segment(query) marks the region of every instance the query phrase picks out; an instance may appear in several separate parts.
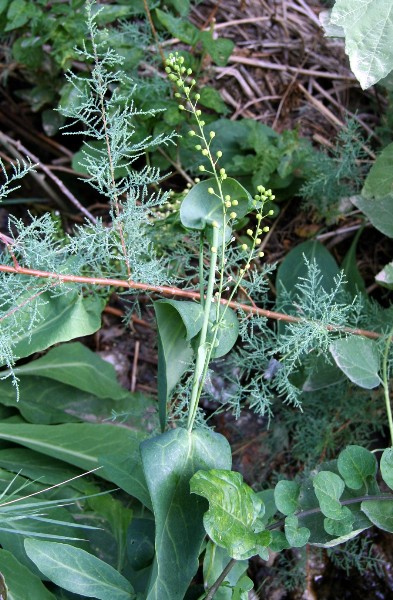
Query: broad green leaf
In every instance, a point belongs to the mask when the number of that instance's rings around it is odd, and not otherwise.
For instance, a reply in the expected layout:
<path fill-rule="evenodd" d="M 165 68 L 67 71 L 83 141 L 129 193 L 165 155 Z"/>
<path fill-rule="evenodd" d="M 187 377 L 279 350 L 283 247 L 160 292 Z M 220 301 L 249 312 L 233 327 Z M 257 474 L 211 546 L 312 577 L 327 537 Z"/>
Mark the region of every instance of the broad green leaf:
<path fill-rule="evenodd" d="M 351 199 L 355 206 L 363 212 L 367 216 L 374 227 L 389 237 L 393 238 L 393 192 L 388 195 L 372 199 L 361 196 L 356 196 Z"/>
<path fill-rule="evenodd" d="M 8 551 L 0 549 L 0 571 L 4 579 L 8 589 L 8 596 L 6 597 L 1 589 L 0 583 L 0 597 L 9 600 L 55 600 L 55 596 L 46 588 L 38 576 L 34 575 L 27 567 L 23 565 Z"/>
<path fill-rule="evenodd" d="M 127 531 L 127 552 L 129 561 L 133 569 L 138 571 L 147 567 L 153 562 L 155 552 L 154 548 L 155 526 L 153 518 L 138 517 L 133 519 Z"/>
<path fill-rule="evenodd" d="M 347 518 L 350 512 L 348 508 L 341 505 L 339 500 L 345 488 L 345 483 L 339 476 L 332 472 L 328 471 L 321 471 L 313 478 L 313 484 L 314 490 L 319 502 L 322 513 L 327 517 L 336 520 L 341 520 Z"/>
<path fill-rule="evenodd" d="M 392 69 L 393 61 L 393 52 L 391 42 L 393 35 L 393 7 L 390 1 L 382 0 L 336 0 L 331 13 L 331 23 L 342 28 L 345 33 L 345 46 L 350 62 L 351 68 L 359 81 L 363 89 L 367 89 L 389 74 Z"/>
<path fill-rule="evenodd" d="M 361 503 L 361 507 L 363 511 L 367 516 L 371 522 L 381 529 L 393 533 L 393 500 L 389 499 L 383 500 L 366 500 Z"/>
<path fill-rule="evenodd" d="M 21 325 L 24 326 L 25 333 L 17 336 L 14 348 L 15 356 L 22 358 L 46 349 L 54 344 L 94 333 L 101 327 L 101 315 L 104 305 L 103 300 L 89 296 L 85 298 L 77 293 L 63 295 L 52 298 L 48 292 L 40 296 L 42 303 L 39 309 L 41 320 L 30 329 L 31 316 L 28 304 L 18 311 Z M 7 363 L 3 362 L 1 366 Z"/>
<path fill-rule="evenodd" d="M 366 178 L 362 191 L 362 196 L 366 198 L 378 198 L 387 196 L 393 192 L 393 142 L 383 149 L 373 164 Z"/>
<path fill-rule="evenodd" d="M 26 553 L 44 575 L 59 586 L 74 593 L 102 600 L 130 600 L 136 597 L 132 587 L 128 580 L 112 567 L 93 555 L 81 549 L 65 544 L 35 540 L 25 540 Z"/>
<path fill-rule="evenodd" d="M 175 17 L 168 12 L 165 12 L 157 8 L 155 12 L 160 22 L 165 28 L 169 32 L 175 37 L 179 38 L 183 42 L 192 46 L 198 42 L 200 38 L 200 31 L 190 22 L 184 19 Z"/>
<path fill-rule="evenodd" d="M 7 440 L 64 461 L 87 471 L 103 465 L 96 475 L 114 483 L 149 507 L 150 502 L 140 462 L 139 451 L 139 445 L 144 436 L 140 433 L 123 427 L 106 424 L 90 424 L 86 423 L 68 424 L 53 426 L 24 424 L 2 423 L 0 427 L 0 439 Z"/>
<path fill-rule="evenodd" d="M 220 575 L 229 562 L 231 558 L 223 547 L 218 546 L 209 540 L 206 547 L 203 564 L 203 576 L 205 589 L 210 588 Z M 221 585 L 214 596 L 215 600 L 233 600 L 233 590 L 241 578 L 246 574 L 248 567 L 248 561 L 237 561 L 225 578 L 222 587 Z M 252 590 L 253 585 L 250 579 L 250 581 Z M 248 594 L 244 598 L 248 599 Z"/>
<path fill-rule="evenodd" d="M 274 498 L 277 509 L 285 515 L 290 515 L 296 512 L 299 506 L 298 499 L 300 491 L 300 486 L 296 482 L 292 481 L 282 480 L 277 483 L 274 490 Z"/>
<path fill-rule="evenodd" d="M 182 203 L 180 211 L 180 216 L 182 224 L 187 228 L 199 230 L 204 230 L 206 225 L 210 225 L 215 221 L 221 229 L 223 226 L 223 207 L 221 198 L 213 194 L 209 194 L 208 190 L 211 186 L 218 195 L 217 185 L 215 179 L 209 179 L 201 182 L 194 186 L 187 194 Z M 235 179 L 227 178 L 222 182 L 222 192 L 224 196 L 229 195 L 232 200 L 237 200 L 238 204 L 234 209 L 239 219 L 245 216 L 252 208 L 251 201 L 251 197 L 244 187 L 239 184 Z"/>
<path fill-rule="evenodd" d="M 36 360 L 14 369 L 15 376 L 31 375 L 49 378 L 70 385 L 83 391 L 91 393 L 100 398 L 112 398 L 116 400 L 120 400 L 130 395 L 128 391 L 121 387 L 117 381 L 114 367 L 95 353 L 79 342 L 74 342 L 56 347 L 48 351 L 46 355 Z"/>
<path fill-rule="evenodd" d="M 377 462 L 374 455 L 366 449 L 360 446 L 350 445 L 345 448 L 339 455 L 337 464 L 339 472 L 345 483 L 350 489 L 358 490 L 364 487 L 367 491 L 370 482 L 374 480 L 377 472 Z"/>
<path fill-rule="evenodd" d="M 209 326 L 208 325 L 207 341 L 208 343 L 212 341 L 215 327 L 218 329 L 215 342 L 215 346 L 212 353 L 212 358 L 218 358 L 227 354 L 232 348 L 237 341 L 239 330 L 239 322 L 235 311 L 228 307 L 220 305 L 219 310 L 219 318 L 223 320 L 216 327 L 215 322 L 217 314 L 217 310 L 216 306 L 212 306 L 210 313 Z"/>
<path fill-rule="evenodd" d="M 310 530 L 305 527 L 299 527 L 299 518 L 295 515 L 290 515 L 285 518 L 285 535 L 291 547 L 302 547 L 308 542 L 310 535 Z"/>
<path fill-rule="evenodd" d="M 266 560 L 268 546 L 271 540 L 270 532 L 262 531 L 263 527 L 262 522 L 258 519 L 259 515 L 263 516 L 263 506 L 262 502 L 251 488 L 244 483 L 240 473 L 215 469 L 208 471 L 200 471 L 194 475 L 191 481 L 191 491 L 204 497 L 209 501 L 210 508 L 204 516 L 203 521 L 207 533 L 214 543 L 224 548 L 232 558 L 243 560 L 260 553 Z"/>
<path fill-rule="evenodd" d="M 193 352 L 190 342 L 200 331 L 203 321 L 203 312 L 200 304 L 195 302 L 170 300 L 157 300 L 154 305 L 158 329 L 158 386 L 160 422 L 162 431 L 165 429 L 167 417 L 167 403 L 171 393 L 184 373 L 189 368 L 193 358 Z"/>
<path fill-rule="evenodd" d="M 235 45 L 233 41 L 229 39 L 223 38 L 218 38 L 214 39 L 210 31 L 202 31 L 200 34 L 200 38 L 205 51 L 210 55 L 214 63 L 220 66 L 226 66 L 226 65 Z"/>
<path fill-rule="evenodd" d="M 390 289 L 393 289 L 393 261 L 388 264 L 375 276 L 375 280 L 381 285 Z"/>
<path fill-rule="evenodd" d="M 379 386 L 381 382 L 379 375 L 380 361 L 376 342 L 370 339 L 358 336 L 353 336 L 336 340 L 328 347 L 337 365 L 354 384 L 366 389 L 371 389 Z"/>
<path fill-rule="evenodd" d="M 393 447 L 384 450 L 382 455 L 380 464 L 381 474 L 383 479 L 388 486 L 393 490 Z"/>
<path fill-rule="evenodd" d="M 220 114 L 225 114 L 229 111 L 218 90 L 212 87 L 204 86 L 200 91 L 200 95 L 199 104 L 203 106 L 211 109 Z"/>
<path fill-rule="evenodd" d="M 324 354 L 316 357 L 313 361 L 311 374 L 310 372 L 302 386 L 303 392 L 311 392 L 331 386 L 345 380 L 345 375 L 337 366 L 334 361 L 328 361 Z"/>
<path fill-rule="evenodd" d="M 155 414 L 150 413 L 153 401 L 140 393 L 128 393 L 124 390 L 124 397 L 120 400 L 114 400 L 110 398 L 99 398 L 92 393 L 80 391 L 76 388 L 51 379 L 26 375 L 21 375 L 19 382 L 19 390 L 20 396 L 18 400 L 15 394 L 15 389 L 10 378 L 0 381 L 0 401 L 2 405 L 16 408 L 27 422 L 47 425 L 70 422 L 91 421 L 101 422 L 110 417 L 113 411 L 119 413 L 132 413 L 126 423 L 135 426 L 144 421 L 149 413 L 155 421 Z"/>
<path fill-rule="evenodd" d="M 190 494 L 190 480 L 196 471 L 214 468 L 231 468 L 231 454 L 229 445 L 224 437 L 209 430 L 198 430 L 191 432 L 178 428 L 141 443 L 141 452 L 144 471 L 152 502 L 156 525 L 155 541 L 156 555 L 147 600 L 182 600 L 190 582 L 197 569 L 200 547 L 205 534 L 203 524 L 203 515 L 206 509 L 205 501 L 198 497 Z"/>
<path fill-rule="evenodd" d="M 50 456 L 46 456 L 27 448 L 17 447 L 13 447 L 0 450 L 0 467 L 8 470 L 14 473 L 19 473 L 23 476 L 38 482 L 44 486 L 56 485 L 82 474 L 79 469 L 71 467 L 65 463 Z M 74 480 L 69 485 L 79 491 L 88 493 L 87 491 L 92 485 L 82 477 Z M 30 494 L 30 491 L 25 492 Z"/>

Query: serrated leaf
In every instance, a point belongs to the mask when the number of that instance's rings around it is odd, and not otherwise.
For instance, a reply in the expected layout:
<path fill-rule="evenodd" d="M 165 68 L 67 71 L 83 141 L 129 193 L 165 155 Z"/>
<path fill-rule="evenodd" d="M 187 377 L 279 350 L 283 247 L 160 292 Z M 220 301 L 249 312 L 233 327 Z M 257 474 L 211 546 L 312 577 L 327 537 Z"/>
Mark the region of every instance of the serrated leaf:
<path fill-rule="evenodd" d="M 27 539 L 25 543 L 25 550 L 29 557 L 44 575 L 59 586 L 74 593 L 103 600 L 130 600 L 136 597 L 130 582 L 111 566 L 93 555 L 81 549 L 65 544 Z"/>
<path fill-rule="evenodd" d="M 366 449 L 359 446 L 349 445 L 339 454 L 337 466 L 341 476 L 344 480 L 347 487 L 357 490 L 363 487 L 367 490 L 370 482 L 375 479 L 377 471 L 377 462 L 374 455 Z"/>
<path fill-rule="evenodd" d="M 215 221 L 221 230 L 223 227 L 223 208 L 221 198 L 213 194 L 209 194 L 208 190 L 211 186 L 218 195 L 217 185 L 215 179 L 209 179 L 201 182 L 194 186 L 188 193 L 181 204 L 180 213 L 181 223 L 187 228 L 199 230 L 204 230 L 207 225 L 211 225 Z M 223 195 L 230 195 L 232 200 L 236 199 L 238 202 L 236 209 L 237 218 L 243 218 L 251 209 L 251 197 L 247 190 L 234 179 L 228 178 L 222 182 L 222 191 Z"/>
<path fill-rule="evenodd" d="M 361 503 L 361 507 L 363 511 L 367 516 L 371 522 L 381 529 L 393 533 L 393 500 L 388 500 L 366 500 Z"/>
<path fill-rule="evenodd" d="M 158 329 L 158 387 L 160 424 L 163 432 L 165 428 L 167 417 L 167 405 L 170 395 L 182 376 L 189 367 L 193 358 L 193 350 L 189 341 L 198 334 L 202 326 L 203 320 L 203 312 L 200 304 L 195 302 L 170 300 L 157 300 L 154 305 Z"/>
<path fill-rule="evenodd" d="M 380 464 L 381 474 L 383 479 L 388 486 L 393 490 L 393 447 L 384 450 L 381 459 Z"/>
<path fill-rule="evenodd" d="M 74 342 L 56 347 L 48 351 L 45 356 L 13 369 L 16 376 L 32 375 L 50 379 L 69 385 L 83 391 L 91 393 L 99 398 L 112 398 L 117 401 L 129 396 L 129 392 L 118 384 L 114 367 L 80 342 Z"/>
<path fill-rule="evenodd" d="M 332 472 L 328 471 L 321 471 L 313 478 L 313 483 L 314 491 L 318 499 L 322 513 L 327 517 L 336 520 L 341 520 L 347 518 L 350 513 L 349 508 L 342 506 L 339 500 L 345 488 L 345 483 L 339 476 Z"/>
<path fill-rule="evenodd" d="M 206 531 L 215 544 L 224 548 L 233 559 L 242 560 L 258 554 L 266 557 L 266 548 L 272 539 L 269 531 L 261 531 L 261 521 L 257 518 L 261 514 L 262 502 L 251 488 L 244 483 L 241 474 L 230 471 L 215 470 L 201 471 L 193 476 L 190 486 L 193 493 L 201 495 L 209 500 L 209 510 L 204 516 L 203 521 Z"/>
<path fill-rule="evenodd" d="M 299 518 L 295 515 L 290 515 L 285 518 L 285 535 L 291 547 L 302 547 L 308 542 L 310 535 L 310 530 L 305 527 L 299 527 Z"/>
<path fill-rule="evenodd" d="M 379 386 L 381 382 L 380 378 L 378 374 L 380 366 L 380 360 L 378 352 L 377 343 L 373 340 L 358 336 L 353 336 L 336 340 L 328 347 L 337 365 L 354 384 L 366 389 L 371 389 Z"/>
<path fill-rule="evenodd" d="M 55 600 L 55 596 L 46 588 L 38 576 L 32 573 L 27 567 L 23 565 L 8 551 L 0 549 L 0 571 L 8 588 L 8 600 L 26 600 L 27 593 L 29 600 Z M 0 582 L 0 598 L 7 599 L 7 595 L 5 595 Z"/>
<path fill-rule="evenodd" d="M 224 437 L 209 430 L 198 430 L 191 432 L 178 428 L 141 443 L 141 452 L 144 471 L 152 502 L 156 525 L 155 540 L 156 556 L 146 600 L 182 600 L 190 582 L 198 567 L 198 558 L 202 541 L 205 534 L 203 526 L 203 514 L 206 509 L 205 501 L 190 494 L 190 479 L 199 469 L 222 468 L 231 468 L 231 452 L 228 442 Z"/>
<path fill-rule="evenodd" d="M 283 480 L 277 483 L 274 490 L 274 499 L 278 510 L 285 515 L 290 515 L 296 512 L 299 506 L 298 499 L 300 491 L 300 486 L 296 482 Z"/>
<path fill-rule="evenodd" d="M 393 35 L 393 5 L 387 0 L 337 0 L 331 12 L 331 23 L 344 29 L 346 52 L 349 57 L 351 68 L 358 79 L 363 89 L 370 87 L 389 74 L 392 69 L 393 59 L 393 52 L 391 42 Z"/>

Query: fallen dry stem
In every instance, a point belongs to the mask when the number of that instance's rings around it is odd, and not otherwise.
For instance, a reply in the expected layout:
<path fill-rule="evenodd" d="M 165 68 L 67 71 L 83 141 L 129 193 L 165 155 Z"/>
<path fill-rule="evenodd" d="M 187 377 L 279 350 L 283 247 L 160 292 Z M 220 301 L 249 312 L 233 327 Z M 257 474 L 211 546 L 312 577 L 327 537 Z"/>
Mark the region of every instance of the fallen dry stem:
<path fill-rule="evenodd" d="M 157 286 L 125 280 L 109 278 L 103 278 L 67 275 L 44 271 L 30 269 L 18 266 L 0 265 L 0 272 L 4 272 L 46 279 L 52 279 L 58 282 L 59 284 L 64 282 L 111 287 L 118 287 L 128 289 L 137 289 L 160 294 L 166 296 L 186 297 L 199 301 L 201 297 L 199 293 L 191 290 L 183 290 L 179 288 L 168 286 Z M 228 301 L 222 298 L 220 302 L 235 309 L 240 309 L 247 313 L 256 314 L 267 318 L 275 320 L 295 323 L 304 322 L 304 318 L 299 317 L 248 305 L 234 301 Z M 329 331 L 339 331 L 345 333 L 376 339 L 382 337 L 382 334 L 372 331 L 360 329 L 355 329 L 347 327 L 338 327 L 329 323 L 325 328 Z"/>

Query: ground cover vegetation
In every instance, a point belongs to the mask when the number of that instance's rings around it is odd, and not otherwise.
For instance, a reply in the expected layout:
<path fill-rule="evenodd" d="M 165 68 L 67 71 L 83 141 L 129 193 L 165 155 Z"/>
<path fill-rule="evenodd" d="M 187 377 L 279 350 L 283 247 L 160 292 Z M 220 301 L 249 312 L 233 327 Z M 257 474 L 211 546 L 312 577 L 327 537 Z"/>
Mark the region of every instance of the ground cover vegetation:
<path fill-rule="evenodd" d="M 392 186 L 392 144 L 388 135 L 389 107 L 379 127 L 388 144 L 373 151 L 354 114 L 326 152 L 316 148 L 295 129 L 277 130 L 249 117 L 231 121 L 230 110 L 215 87 L 202 85 L 207 62 L 218 70 L 228 64 L 234 41 L 191 23 L 189 2 L 59 3 L 13 1 L 0 3 L 3 37 L 9 56 L 3 75 L 8 86 L 16 64 L 21 76 L 16 91 L 38 116 L 47 135 L 67 134 L 71 145 L 72 169 L 63 169 L 65 178 L 76 171 L 84 183 L 67 185 L 45 166 L 45 173 L 82 217 L 69 221 L 63 199 L 43 185 L 35 155 L 5 132 L 0 133 L 3 147 L 1 199 L 5 224 L 0 233 L 0 417 L 0 594 L 6 599 L 38 598 L 244 599 L 278 592 L 291 598 L 305 591 L 313 597 L 338 598 L 340 593 L 316 591 L 313 571 L 326 562 L 343 573 L 358 572 L 388 581 L 385 556 L 373 546 L 374 536 L 393 532 L 393 423 L 390 399 L 393 327 L 388 292 L 393 286 L 393 263 L 378 263 L 373 286 L 365 284 L 356 255 L 364 228 L 378 236 L 385 251 L 393 235 Z M 155 315 L 158 355 L 156 398 L 120 385 L 114 367 L 91 349 L 88 338 L 101 329 L 102 313 L 115 289 L 127 324 L 146 326 L 149 304 Z M 388 87 L 393 61 L 387 40 L 393 24 L 386 13 L 381 45 L 374 40 L 375 22 L 387 5 L 354 8 L 352 0 L 339 0 L 321 17 L 328 34 L 343 37 L 353 70 L 364 89 L 381 81 Z M 274 228 L 293 203 L 298 211 L 313 211 L 315 222 L 335 225 L 355 212 L 359 221 L 340 265 L 325 245 L 312 237 L 288 250 L 278 266 L 265 260 Z M 50 196 L 50 211 L 41 200 L 21 197 L 29 175 Z M 230 445 L 232 427 L 249 437 L 252 418 L 251 460 L 244 439 Z M 179 50 L 166 50 L 169 35 L 178 38 Z M 94 193 L 99 214 L 92 209 L 88 196 Z M 252 463 L 248 471 L 238 459 L 239 454 Z"/>

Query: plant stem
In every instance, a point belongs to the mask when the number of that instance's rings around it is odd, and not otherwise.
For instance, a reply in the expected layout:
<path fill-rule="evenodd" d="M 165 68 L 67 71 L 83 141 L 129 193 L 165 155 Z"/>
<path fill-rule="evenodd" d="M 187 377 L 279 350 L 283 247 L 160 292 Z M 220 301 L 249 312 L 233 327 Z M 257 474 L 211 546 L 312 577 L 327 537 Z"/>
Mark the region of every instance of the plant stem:
<path fill-rule="evenodd" d="M 199 280 L 200 296 L 200 300 L 202 308 L 203 308 L 204 304 L 204 270 L 203 266 L 204 250 L 204 235 L 202 230 L 200 234 L 199 258 Z"/>
<path fill-rule="evenodd" d="M 389 390 L 388 367 L 388 358 L 390 347 L 392 340 L 393 330 L 393 326 L 388 335 L 383 356 L 382 367 L 382 376 L 384 392 L 385 403 L 388 421 L 391 441 L 391 445 L 393 446 L 393 425 L 392 410 L 390 401 Z"/>
<path fill-rule="evenodd" d="M 210 600 L 212 599 L 227 575 L 237 562 L 236 559 L 232 558 L 226 566 L 220 575 L 215 582 L 209 589 L 206 596 L 205 595 L 205 600 Z"/>
<path fill-rule="evenodd" d="M 189 410 L 187 429 L 191 431 L 194 423 L 202 385 L 204 376 L 207 356 L 206 340 L 214 287 L 215 281 L 215 273 L 217 262 L 217 248 L 219 236 L 218 231 L 218 227 L 212 227 L 212 248 L 210 260 L 209 275 L 206 297 L 204 308 L 204 318 L 198 345 L 197 354 Z"/>
<path fill-rule="evenodd" d="M 138 289 L 167 296 L 172 295 L 176 297 L 185 297 L 199 301 L 201 297 L 200 293 L 192 290 L 183 290 L 177 287 L 165 286 L 158 286 L 135 282 L 131 280 L 125 280 L 113 278 L 80 276 L 69 274 L 61 274 L 53 272 L 0 264 L 0 272 L 4 272 L 23 275 L 38 278 L 55 280 L 60 284 L 66 282 L 107 287 L 115 287 L 129 289 Z M 220 298 L 220 303 L 236 309 L 240 308 L 245 312 L 259 315 L 270 319 L 294 323 L 301 323 L 305 321 L 302 317 L 298 317 L 245 304 Z M 356 328 L 342 327 L 331 324 L 324 325 L 328 331 L 347 333 L 372 339 L 380 339 L 384 335 L 377 332 Z"/>

